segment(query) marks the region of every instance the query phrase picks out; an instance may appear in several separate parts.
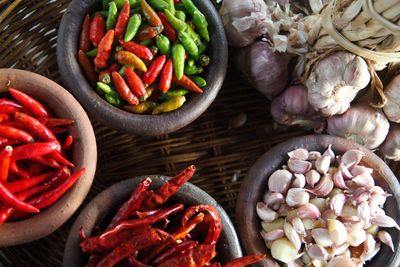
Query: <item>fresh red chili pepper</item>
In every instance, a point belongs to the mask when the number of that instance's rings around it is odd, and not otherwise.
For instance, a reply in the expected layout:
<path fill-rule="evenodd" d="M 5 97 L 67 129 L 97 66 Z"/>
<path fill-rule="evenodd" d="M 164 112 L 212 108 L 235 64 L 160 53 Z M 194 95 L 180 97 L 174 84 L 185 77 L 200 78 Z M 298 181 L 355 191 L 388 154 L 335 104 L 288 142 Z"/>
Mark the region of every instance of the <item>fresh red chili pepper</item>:
<path fill-rule="evenodd" d="M 95 83 L 97 78 L 97 76 L 95 72 L 94 67 L 92 63 L 85 53 L 81 50 L 79 50 L 78 53 L 78 58 L 79 64 L 81 67 L 85 76 L 91 83 Z"/>
<path fill-rule="evenodd" d="M 160 26 L 153 27 L 151 26 L 146 26 L 138 32 L 137 36 L 137 40 L 141 41 L 154 38 L 155 37 L 162 32 L 163 28 Z"/>
<path fill-rule="evenodd" d="M 116 62 L 109 67 L 109 68 L 105 70 L 100 72 L 98 79 L 101 82 L 103 82 L 110 81 L 107 83 L 111 82 L 111 74 L 113 71 L 117 71 L 119 70 L 119 66 Z"/>
<path fill-rule="evenodd" d="M 161 74 L 161 78 L 159 84 L 159 88 L 163 93 L 167 93 L 171 86 L 171 84 L 173 73 L 173 63 L 172 59 L 169 59 L 166 63 L 163 69 Z"/>
<path fill-rule="evenodd" d="M 193 218 L 188 221 L 185 225 L 180 228 L 174 233 L 173 232 L 172 237 L 176 240 L 185 238 L 194 228 L 204 220 L 204 215 L 203 213 L 199 213 Z"/>
<path fill-rule="evenodd" d="M 9 114 L 5 113 L 0 113 L 0 122 L 6 121 L 10 119 L 11 117 Z"/>
<path fill-rule="evenodd" d="M 21 143 L 21 141 L 7 138 L 1 137 L 0 138 L 0 148 L 3 148 L 8 145 L 13 145 Z"/>
<path fill-rule="evenodd" d="M 15 161 L 25 159 L 29 159 L 42 156 L 58 150 L 60 150 L 60 144 L 56 141 L 50 141 L 52 142 L 48 142 L 40 143 L 40 142 L 29 144 L 19 146 L 15 148 L 14 149 L 11 161 Z"/>
<path fill-rule="evenodd" d="M 131 69 L 130 68 L 126 68 L 125 71 L 125 75 L 130 88 L 136 96 L 140 97 L 145 95 L 146 93 L 146 88 L 139 76 Z"/>
<path fill-rule="evenodd" d="M 36 117 L 47 117 L 49 116 L 49 112 L 37 101 L 28 95 L 20 91 L 13 88 L 9 88 L 9 91 L 14 98 L 28 111 Z"/>
<path fill-rule="evenodd" d="M 74 121 L 69 119 L 53 118 L 38 118 L 38 121 L 43 124 L 47 127 L 65 126 L 70 125 L 74 123 Z"/>
<path fill-rule="evenodd" d="M 266 255 L 251 255 L 247 256 L 235 259 L 226 264 L 223 265 L 223 267 L 240 267 L 245 266 L 256 263 L 260 261 L 266 257 Z"/>
<path fill-rule="evenodd" d="M 16 162 L 11 159 L 10 162 L 10 166 L 9 171 L 14 174 L 22 177 L 23 178 L 28 178 L 30 177 L 28 173 L 25 170 L 18 166 Z"/>
<path fill-rule="evenodd" d="M 153 55 L 151 50 L 147 47 L 143 45 L 130 41 L 131 42 L 125 42 L 122 40 L 119 41 L 119 42 L 124 49 L 134 54 L 138 57 L 147 60 L 151 60 L 153 59 Z"/>
<path fill-rule="evenodd" d="M 53 133 L 44 125 L 41 123 L 36 119 L 24 113 L 20 112 L 16 112 L 15 115 L 15 119 L 16 121 L 24 124 L 24 126 L 37 136 L 44 141 L 56 141 L 57 139 Z"/>
<path fill-rule="evenodd" d="M 186 251 L 191 249 L 198 245 L 198 242 L 196 241 L 188 240 L 190 241 L 185 241 L 181 243 L 179 243 L 170 248 L 164 252 L 154 260 L 153 264 L 160 264 L 171 258 L 176 257 L 174 256 L 179 256 L 185 253 Z"/>
<path fill-rule="evenodd" d="M 120 37 L 122 37 L 125 33 L 126 28 L 130 15 L 130 6 L 128 1 L 126 1 L 124 5 L 119 14 L 115 28 L 115 36 Z"/>
<path fill-rule="evenodd" d="M 32 136 L 28 133 L 19 129 L 9 126 L 7 126 L 3 124 L 1 124 L 0 127 L 0 136 L 7 138 L 21 141 L 26 143 L 30 143 L 34 142 L 34 140 Z"/>
<path fill-rule="evenodd" d="M 85 52 L 89 51 L 91 45 L 90 42 L 89 33 L 90 25 L 91 23 L 89 14 L 88 13 L 85 17 L 80 35 L 79 49 Z"/>
<path fill-rule="evenodd" d="M 144 0 L 139 0 L 139 2 L 142 8 L 144 14 L 148 21 L 150 25 L 155 26 L 162 26 L 162 22 L 160 18 L 151 6 Z"/>
<path fill-rule="evenodd" d="M 201 244 L 203 245 L 198 245 L 194 247 L 189 250 L 183 255 L 176 256 L 167 260 L 157 266 L 160 267 L 186 267 L 199 266 L 203 266 L 216 256 L 215 245 Z"/>
<path fill-rule="evenodd" d="M 155 81 L 162 70 L 166 61 L 166 57 L 164 54 L 153 61 L 150 65 L 147 72 L 143 74 L 143 82 L 149 85 L 150 85 L 155 82 Z"/>
<path fill-rule="evenodd" d="M 13 100 L 5 99 L 0 99 L 0 111 L 1 113 L 14 114 L 15 112 L 22 111 L 22 107 L 20 104 Z"/>
<path fill-rule="evenodd" d="M 151 267 L 151 265 L 148 265 L 143 263 L 138 260 L 133 256 L 130 256 L 127 261 L 127 266 L 132 267 Z"/>
<path fill-rule="evenodd" d="M 105 33 L 105 20 L 102 14 L 98 12 L 96 12 L 90 24 L 90 28 L 89 32 L 90 40 L 96 48 L 99 44 L 102 38 L 104 37 Z"/>
<path fill-rule="evenodd" d="M 2 122 L 1 125 L 12 127 L 18 129 L 25 131 L 29 130 L 23 123 L 13 120 L 7 120 L 9 121 Z"/>
<path fill-rule="evenodd" d="M 60 134 L 64 133 L 68 131 L 66 128 L 62 127 L 49 127 L 50 131 L 54 133 L 55 134 Z"/>
<path fill-rule="evenodd" d="M 203 90 L 194 83 L 190 78 L 185 75 L 184 74 L 181 80 L 178 80 L 175 75 L 173 77 L 173 82 L 178 85 L 183 87 L 188 90 L 192 92 L 199 93 L 203 93 Z"/>
<path fill-rule="evenodd" d="M 159 17 L 161 20 L 164 28 L 163 33 L 164 34 L 165 34 L 171 42 L 173 42 L 177 40 L 177 34 L 175 30 L 169 22 L 165 14 L 161 12 L 158 12 Z"/>
<path fill-rule="evenodd" d="M 192 177 L 196 170 L 196 168 L 193 164 L 184 170 L 176 176 L 168 181 L 164 184 L 157 190 L 152 193 L 143 203 L 142 209 L 146 210 L 155 208 L 159 206 L 169 199 L 180 187 Z"/>
<path fill-rule="evenodd" d="M 110 29 L 106 34 L 101 40 L 98 46 L 98 51 L 96 57 L 94 61 L 96 66 L 97 67 L 101 69 L 106 68 L 111 55 L 112 47 L 114 39 L 114 30 Z"/>
<path fill-rule="evenodd" d="M 6 186 L 11 193 L 15 193 L 28 189 L 45 182 L 47 180 L 55 173 L 49 172 L 51 173 L 47 173 L 34 177 L 32 177 L 28 179 L 20 180 L 6 184 Z"/>
<path fill-rule="evenodd" d="M 11 146 L 6 146 L 0 153 L 0 182 L 4 182 L 3 183 L 7 182 L 8 174 L 9 170 L 10 160 L 12 155 L 13 149 Z"/>
<path fill-rule="evenodd" d="M 71 177 L 71 172 L 68 167 L 64 166 L 63 167 L 57 170 L 54 174 L 54 175 L 49 178 L 44 184 L 46 185 L 57 186 L 64 182 Z"/>
<path fill-rule="evenodd" d="M 48 155 L 48 157 L 53 159 L 62 165 L 68 166 L 70 167 L 74 167 L 74 164 L 69 161 L 63 156 L 61 152 L 57 151 L 54 151 Z"/>
<path fill-rule="evenodd" d="M 43 156 L 39 156 L 31 158 L 29 159 L 33 161 L 41 164 L 47 166 L 57 169 L 62 167 L 58 162 L 51 158 L 49 158 L 44 155 Z"/>
<path fill-rule="evenodd" d="M 130 104 L 132 105 L 136 105 L 139 104 L 139 100 L 132 92 L 128 86 L 125 81 L 118 72 L 114 71 L 113 73 L 112 71 L 112 78 L 117 91 L 118 91 L 122 98 Z"/>
<path fill-rule="evenodd" d="M 62 144 L 62 149 L 65 151 L 69 151 L 72 145 L 74 140 L 73 137 L 74 136 L 69 135 L 66 139 L 63 145 Z"/>
<path fill-rule="evenodd" d="M 31 162 L 26 170 L 27 174 L 28 172 L 29 177 L 34 177 L 42 174 L 48 171 L 48 166 L 42 164 L 37 162 Z"/>
<path fill-rule="evenodd" d="M 22 201 L 21 201 L 12 194 L 1 181 L 0 184 L 0 199 L 3 203 L 5 205 L 21 211 L 32 213 L 36 213 L 40 210 L 29 204 Z"/>

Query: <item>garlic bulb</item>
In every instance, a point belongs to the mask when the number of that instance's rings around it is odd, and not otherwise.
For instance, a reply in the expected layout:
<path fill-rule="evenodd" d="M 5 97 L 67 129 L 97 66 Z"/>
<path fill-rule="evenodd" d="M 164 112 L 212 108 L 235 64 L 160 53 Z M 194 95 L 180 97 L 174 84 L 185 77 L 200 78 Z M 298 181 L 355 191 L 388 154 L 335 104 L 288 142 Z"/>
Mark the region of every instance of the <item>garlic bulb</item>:
<path fill-rule="evenodd" d="M 338 114 L 342 114 L 350 107 L 350 103 L 354 100 L 358 92 L 366 87 L 371 79 L 366 62 L 360 57 L 350 53 L 340 51 L 342 52 L 336 52 L 318 61 L 307 80 L 306 85 L 308 89 L 308 98 L 311 105 L 325 116 L 329 117 Z"/>
<path fill-rule="evenodd" d="M 385 158 L 392 160 L 399 161 L 400 159 L 400 125 L 392 123 L 390 126 L 390 129 L 388 134 L 384 142 L 380 147 L 380 151 L 381 151 Z"/>
<path fill-rule="evenodd" d="M 375 149 L 384 141 L 389 131 L 389 122 L 382 112 L 374 109 L 366 104 L 356 104 L 351 107 L 343 114 L 334 116 L 328 119 L 328 123 L 327 132 L 332 135 L 336 135 L 353 141 L 363 145 L 370 149 Z"/>
<path fill-rule="evenodd" d="M 384 88 L 385 92 L 385 96 L 387 97 L 387 102 L 385 106 L 384 105 L 383 110 L 389 120 L 393 122 L 399 123 L 400 121 L 400 74 L 399 74 Z"/>

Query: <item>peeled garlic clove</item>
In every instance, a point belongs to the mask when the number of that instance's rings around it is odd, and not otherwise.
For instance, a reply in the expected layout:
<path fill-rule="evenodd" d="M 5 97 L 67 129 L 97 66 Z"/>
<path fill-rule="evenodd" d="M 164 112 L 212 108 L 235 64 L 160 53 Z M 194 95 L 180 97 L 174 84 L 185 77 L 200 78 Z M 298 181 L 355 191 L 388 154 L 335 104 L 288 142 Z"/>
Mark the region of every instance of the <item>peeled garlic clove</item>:
<path fill-rule="evenodd" d="M 377 235 L 378 239 L 383 243 L 390 247 L 393 252 L 394 252 L 394 247 L 392 239 L 389 233 L 385 231 L 379 231 Z"/>
<path fill-rule="evenodd" d="M 315 162 L 315 166 L 318 172 L 322 174 L 326 174 L 328 172 L 331 162 L 331 157 L 326 155 L 322 155 L 322 156 L 318 158 Z"/>
<path fill-rule="evenodd" d="M 354 166 L 350 169 L 350 172 L 354 177 L 360 175 L 364 173 L 372 174 L 374 169 L 370 168 L 364 166 L 356 165 Z"/>
<path fill-rule="evenodd" d="M 289 169 L 295 173 L 303 174 L 307 172 L 312 169 L 312 165 L 311 163 L 307 161 L 301 160 L 291 159 L 291 157 L 288 161 L 288 165 Z"/>
<path fill-rule="evenodd" d="M 342 211 L 340 214 L 340 218 L 341 216 L 342 220 L 352 222 L 356 222 L 360 221 L 357 210 L 354 206 L 347 204 L 346 203 L 343 207 Z"/>
<path fill-rule="evenodd" d="M 292 225 L 295 231 L 299 234 L 303 236 L 303 237 L 307 235 L 306 232 L 306 230 L 302 220 L 299 218 L 297 217 L 292 220 Z"/>
<path fill-rule="evenodd" d="M 309 154 L 307 150 L 302 148 L 298 148 L 300 149 L 296 149 L 288 153 L 288 156 L 293 159 L 305 161 L 308 159 L 308 154 Z"/>
<path fill-rule="evenodd" d="M 346 185 L 343 177 L 342 172 L 340 172 L 339 170 L 334 173 L 332 178 L 335 186 L 341 189 L 348 189 L 347 185 Z"/>
<path fill-rule="evenodd" d="M 321 158 L 321 153 L 317 151 L 311 151 L 308 153 L 308 157 L 307 160 L 317 160 L 320 156 Z"/>
<path fill-rule="evenodd" d="M 306 184 L 306 182 L 304 174 L 299 174 L 295 173 L 294 175 L 294 179 L 292 185 L 292 187 L 299 188 L 304 188 Z"/>
<path fill-rule="evenodd" d="M 370 222 L 373 224 L 375 224 L 381 227 L 384 227 L 389 228 L 394 227 L 400 230 L 400 228 L 396 221 L 390 217 L 384 214 L 377 214 L 370 218 Z"/>
<path fill-rule="evenodd" d="M 285 222 L 284 224 L 284 228 L 283 229 L 286 236 L 289 241 L 291 241 L 294 246 L 297 250 L 300 250 L 301 246 L 302 243 L 298 234 L 291 224 L 289 222 Z"/>
<path fill-rule="evenodd" d="M 375 184 L 373 177 L 369 174 L 367 173 L 363 173 L 353 178 L 352 181 L 358 185 L 361 186 L 371 189 Z"/>
<path fill-rule="evenodd" d="M 324 175 L 321 180 L 313 189 L 309 190 L 309 192 L 317 196 L 322 196 L 324 197 L 328 195 L 332 190 L 334 186 L 334 184 L 332 180 L 331 175 L 327 173 L 327 174 Z"/>
<path fill-rule="evenodd" d="M 328 263 L 326 267 L 356 267 L 356 265 L 351 258 L 344 256 L 338 256 L 340 257 L 335 257 L 331 259 Z"/>
<path fill-rule="evenodd" d="M 307 254 L 308 254 L 310 258 L 322 261 L 326 260 L 328 256 L 328 253 L 325 248 L 317 244 L 312 244 L 308 246 L 307 247 Z"/>
<path fill-rule="evenodd" d="M 329 144 L 327 149 L 326 150 L 323 154 L 324 156 L 328 156 L 331 158 L 331 162 L 332 164 L 335 158 L 335 154 L 332 149 L 332 145 L 330 144 Z"/>
<path fill-rule="evenodd" d="M 304 189 L 300 188 L 291 188 L 290 190 L 289 188 L 286 198 L 286 202 L 290 207 L 294 207 L 304 205 L 308 203 L 310 198 L 309 195 Z"/>
<path fill-rule="evenodd" d="M 314 198 L 309 201 L 309 203 L 314 204 L 318 208 L 321 213 L 322 213 L 327 210 L 326 199 L 322 198 L 317 198 L 319 197 L 315 198 Z"/>
<path fill-rule="evenodd" d="M 320 211 L 319 211 L 318 207 L 313 204 L 312 204 L 309 203 L 302 206 L 297 209 L 297 216 L 301 219 L 316 219 L 320 217 L 321 215 Z"/>
<path fill-rule="evenodd" d="M 331 210 L 327 210 L 323 213 L 322 214 L 322 218 L 324 221 L 328 221 L 330 219 L 337 219 L 338 216 Z"/>
<path fill-rule="evenodd" d="M 274 192 L 281 193 L 285 193 L 289 187 L 293 174 L 286 170 L 278 170 L 271 174 L 269 178 L 268 183 L 268 187 L 269 191 Z"/>
<path fill-rule="evenodd" d="M 290 241 L 286 238 L 282 238 L 277 240 L 273 241 L 271 248 L 271 254 L 274 259 L 281 261 L 284 263 L 288 263 L 295 260 L 298 256 L 298 251 Z"/>
<path fill-rule="evenodd" d="M 310 230 L 314 228 L 314 221 L 311 219 L 310 219 L 304 218 L 306 219 L 301 219 L 302 222 L 306 230 L 307 233 L 307 230 Z"/>
<path fill-rule="evenodd" d="M 285 236 L 285 234 L 283 230 L 281 229 L 276 229 L 278 230 L 269 231 L 271 232 L 266 232 L 262 231 L 261 234 L 264 240 L 267 241 L 272 241 L 276 240 Z"/>
<path fill-rule="evenodd" d="M 256 210 L 257 214 L 262 221 L 272 222 L 273 221 L 279 217 L 278 213 L 269 208 L 266 204 L 262 202 L 258 202 L 256 206 Z"/>
<path fill-rule="evenodd" d="M 320 173 L 313 169 L 308 172 L 307 172 L 305 176 L 307 184 L 311 186 L 313 188 L 315 184 L 317 184 L 319 181 L 321 177 Z"/>
<path fill-rule="evenodd" d="M 348 235 L 347 230 L 344 224 L 338 220 L 334 220 L 330 219 L 329 221 L 328 219 L 328 229 L 332 242 L 336 245 L 340 245 L 347 241 L 347 237 Z"/>
<path fill-rule="evenodd" d="M 358 164 L 365 155 L 362 151 L 356 149 L 352 149 L 347 151 L 343 154 L 341 159 L 341 163 L 345 164 L 347 168 L 352 168 L 353 166 Z"/>
<path fill-rule="evenodd" d="M 266 232 L 270 232 L 279 229 L 283 229 L 284 220 L 283 218 L 279 218 L 271 222 L 262 222 L 261 225 L 263 229 Z"/>
<path fill-rule="evenodd" d="M 269 192 L 264 195 L 264 199 L 263 199 L 265 203 L 266 203 L 268 207 L 272 207 L 277 204 L 281 204 L 285 202 L 285 198 L 284 198 L 283 194 L 274 192 Z"/>
<path fill-rule="evenodd" d="M 370 223 L 370 209 L 368 203 L 369 202 L 361 202 L 357 207 L 357 212 L 360 219 L 360 220 L 364 222 L 364 227 Z"/>
<path fill-rule="evenodd" d="M 344 253 L 348 249 L 349 245 L 348 243 L 343 243 L 343 244 L 335 246 L 332 247 L 332 256 L 340 255 Z"/>
<path fill-rule="evenodd" d="M 347 242 L 350 246 L 355 247 L 356 247 L 362 244 L 367 238 L 367 236 L 365 231 L 363 228 L 363 223 L 346 223 L 345 225 L 347 229 L 348 234 L 347 238 Z"/>
<path fill-rule="evenodd" d="M 358 205 L 363 202 L 368 201 L 368 200 L 370 196 L 370 191 L 368 188 L 364 187 L 359 187 L 355 189 L 352 194 L 352 200 L 355 205 Z"/>
<path fill-rule="evenodd" d="M 311 230 L 311 234 L 316 243 L 322 246 L 323 247 L 329 247 L 333 245 L 333 242 L 330 235 L 328 230 L 323 228 L 317 228 Z"/>
<path fill-rule="evenodd" d="M 346 196 L 342 193 L 340 193 L 331 198 L 330 202 L 329 203 L 330 208 L 334 213 L 335 215 L 339 216 L 341 213 L 343 208 L 346 201 Z"/>
<path fill-rule="evenodd" d="M 345 165 L 346 164 L 340 163 L 338 169 L 341 173 L 344 179 L 349 179 L 353 178 L 353 175 Z"/>

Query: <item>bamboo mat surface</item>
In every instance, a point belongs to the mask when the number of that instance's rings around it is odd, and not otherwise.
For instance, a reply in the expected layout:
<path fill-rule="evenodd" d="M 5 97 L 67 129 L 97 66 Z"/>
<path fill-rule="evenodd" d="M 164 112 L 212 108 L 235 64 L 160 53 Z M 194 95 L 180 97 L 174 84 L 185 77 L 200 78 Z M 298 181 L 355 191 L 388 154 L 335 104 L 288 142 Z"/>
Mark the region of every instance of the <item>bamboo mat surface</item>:
<path fill-rule="evenodd" d="M 208 192 L 223 206 L 235 223 L 235 202 L 242 181 L 253 163 L 272 146 L 292 137 L 310 133 L 297 128 L 284 128 L 275 126 L 269 114 L 269 102 L 243 80 L 230 59 L 227 77 L 217 99 L 203 115 L 190 125 L 174 133 L 155 137 L 141 137 L 119 133 L 92 120 L 97 139 L 98 151 L 98 162 L 96 176 L 90 192 L 84 203 L 75 215 L 56 232 L 45 238 L 28 244 L 0 249 L 0 266 L 61 266 L 65 241 L 74 220 L 84 205 L 106 187 L 121 180 L 136 176 L 150 174 L 159 174 L 172 175 L 190 164 L 195 164 L 199 170 L 191 182 Z M 62 16 L 70 1 L 66 0 L 32 0 L 18 1 L 0 0 L 0 67 L 25 69 L 45 76 L 64 86 L 57 66 L 56 55 L 57 32 Z M 229 122 L 241 113 L 247 114 L 247 121 L 241 128 L 230 128 Z M 398 174 L 398 164 L 391 164 L 392 169 Z"/>

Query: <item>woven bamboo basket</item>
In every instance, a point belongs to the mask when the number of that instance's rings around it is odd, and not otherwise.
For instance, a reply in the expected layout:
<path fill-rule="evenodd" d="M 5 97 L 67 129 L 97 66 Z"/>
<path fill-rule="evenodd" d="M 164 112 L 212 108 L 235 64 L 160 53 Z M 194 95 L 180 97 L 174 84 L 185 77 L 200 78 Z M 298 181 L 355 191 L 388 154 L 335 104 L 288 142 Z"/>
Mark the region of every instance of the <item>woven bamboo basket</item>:
<path fill-rule="evenodd" d="M 153 137 L 139 137 L 119 133 L 92 120 L 98 144 L 98 165 L 95 180 L 90 192 L 82 207 L 106 187 L 121 180 L 136 176 L 150 174 L 159 174 L 172 175 L 190 164 L 197 164 L 198 171 L 192 182 L 209 193 L 223 206 L 235 223 L 234 210 L 237 196 L 241 183 L 251 166 L 263 153 L 276 144 L 295 136 L 300 136 L 308 133 L 298 128 L 277 128 L 269 114 L 269 103 L 248 84 L 243 81 L 234 66 L 230 64 L 225 83 L 216 100 L 202 116 L 190 125 L 179 131 L 172 134 Z M 63 14 L 69 4 L 69 0 L 0 0 L 0 67 L 19 68 L 39 73 L 63 85 L 57 68 L 56 53 L 57 30 Z M 61 266 L 65 240 L 78 212 L 66 224 L 53 234 L 43 239 L 24 245 L 0 249 L 0 266 L 47 266 Z M 241 113 L 247 114 L 247 121 L 242 127 L 230 128 L 229 120 L 236 118 Z M 400 174 L 399 164 L 390 163 L 391 169 Z"/>

